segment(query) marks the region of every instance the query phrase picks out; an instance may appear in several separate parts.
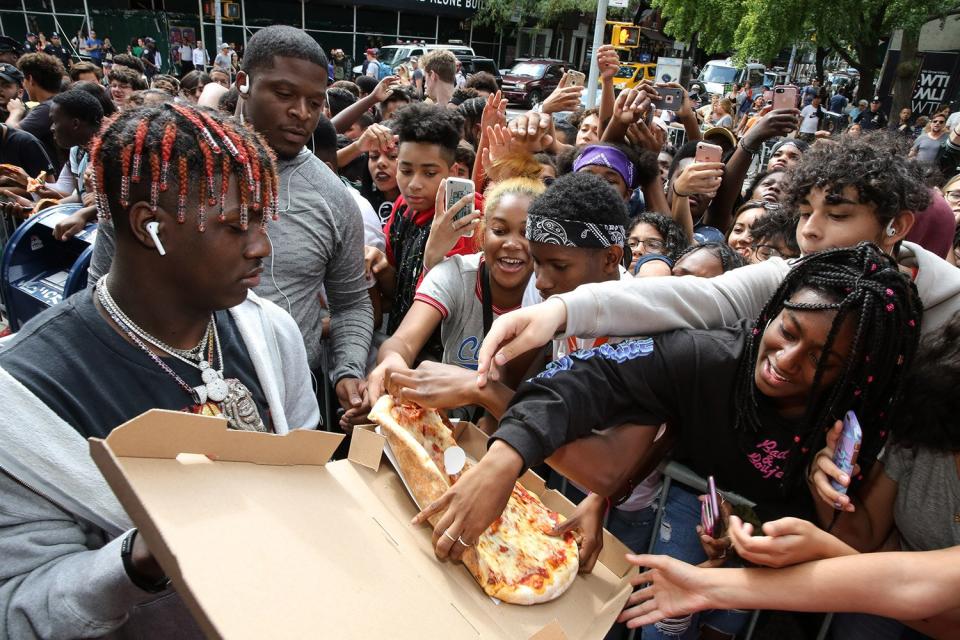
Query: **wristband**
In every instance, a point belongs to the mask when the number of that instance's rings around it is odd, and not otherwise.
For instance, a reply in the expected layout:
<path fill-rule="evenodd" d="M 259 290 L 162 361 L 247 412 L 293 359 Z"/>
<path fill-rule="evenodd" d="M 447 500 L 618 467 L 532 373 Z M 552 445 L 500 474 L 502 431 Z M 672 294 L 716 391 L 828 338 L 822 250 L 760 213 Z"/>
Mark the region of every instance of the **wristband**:
<path fill-rule="evenodd" d="M 688 198 L 692 196 L 694 194 L 683 194 L 678 191 L 676 187 L 676 183 L 674 182 L 673 186 L 672 184 L 672 189 L 675 195 L 682 198 Z"/>
<path fill-rule="evenodd" d="M 124 570 L 127 576 L 133 584 L 142 590 L 148 593 L 159 593 L 167 589 L 170 584 L 170 580 L 166 575 L 158 580 L 151 582 L 144 578 L 136 569 L 133 565 L 132 558 L 132 553 L 134 542 L 138 533 L 138 529 L 133 529 L 124 539 L 121 546 L 121 557 Z"/>
<path fill-rule="evenodd" d="M 744 138 L 740 138 L 738 145 L 745 151 L 751 155 L 756 155 L 761 150 L 754 148 L 749 147 L 745 142 Z"/>

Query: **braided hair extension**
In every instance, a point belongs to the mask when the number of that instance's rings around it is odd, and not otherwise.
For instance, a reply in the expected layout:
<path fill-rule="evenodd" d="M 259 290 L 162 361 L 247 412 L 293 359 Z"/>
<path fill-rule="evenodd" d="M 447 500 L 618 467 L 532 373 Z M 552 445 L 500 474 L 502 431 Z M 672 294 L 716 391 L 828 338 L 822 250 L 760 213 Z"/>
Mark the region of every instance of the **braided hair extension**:
<path fill-rule="evenodd" d="M 848 410 L 854 410 L 865 430 L 858 460 L 864 474 L 875 460 L 892 426 L 892 416 L 901 398 L 904 380 L 918 347 L 921 326 L 922 306 L 916 288 L 910 279 L 899 271 L 895 262 L 869 242 L 852 248 L 834 249 L 809 255 L 799 260 L 764 307 L 748 335 L 735 386 L 737 413 L 734 428 L 742 434 L 755 433 L 760 427 L 758 395 L 754 377 L 764 327 L 785 308 L 809 311 L 837 311 L 818 362 L 803 423 L 795 437 L 784 472 L 781 488 L 786 489 L 802 475 L 804 455 L 823 446 L 826 431 Z M 836 381 L 830 388 L 820 388 L 827 357 L 846 318 L 851 315 L 857 321 L 849 353 Z M 821 304 L 800 304 L 789 301 L 801 289 L 813 289 L 829 301 Z"/>
<path fill-rule="evenodd" d="M 176 215 L 179 223 L 185 223 L 189 193 L 197 194 L 197 230 L 205 230 L 205 208 L 219 203 L 221 220 L 223 216 L 223 205 L 231 174 L 236 177 L 240 186 L 240 223 L 245 229 L 249 219 L 248 208 L 264 212 L 260 223 L 265 232 L 268 216 L 276 217 L 277 199 L 274 160 L 272 153 L 260 137 L 251 130 L 214 111 L 180 104 L 167 103 L 160 107 L 140 108 L 123 112 L 108 120 L 91 145 L 91 158 L 96 185 L 95 193 L 99 217 L 109 220 L 112 210 L 124 211 L 135 201 L 146 198 L 154 209 L 158 206 L 160 194 L 167 191 L 171 183 L 176 182 Z"/>

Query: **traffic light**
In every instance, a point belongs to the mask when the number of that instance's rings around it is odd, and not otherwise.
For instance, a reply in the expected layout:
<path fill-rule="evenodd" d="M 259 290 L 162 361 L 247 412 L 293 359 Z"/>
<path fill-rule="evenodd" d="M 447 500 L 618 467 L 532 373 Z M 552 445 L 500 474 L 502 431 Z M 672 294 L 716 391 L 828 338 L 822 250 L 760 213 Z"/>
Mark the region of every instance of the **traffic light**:
<path fill-rule="evenodd" d="M 640 42 L 640 27 L 631 25 L 627 26 L 623 25 L 614 25 L 612 33 L 612 43 L 615 47 L 624 48 L 635 48 L 639 46 Z"/>

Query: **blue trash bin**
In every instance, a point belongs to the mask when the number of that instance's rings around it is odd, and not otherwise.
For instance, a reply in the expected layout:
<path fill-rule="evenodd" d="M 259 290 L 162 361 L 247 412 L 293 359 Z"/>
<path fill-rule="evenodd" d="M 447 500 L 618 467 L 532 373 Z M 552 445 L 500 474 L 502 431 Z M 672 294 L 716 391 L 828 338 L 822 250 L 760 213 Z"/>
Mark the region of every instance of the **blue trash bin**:
<path fill-rule="evenodd" d="M 10 236 L 0 260 L 0 289 L 11 331 L 17 331 L 28 319 L 51 307 L 87 286 L 87 270 L 92 254 L 97 225 L 91 223 L 81 232 L 64 243 L 53 238 L 53 230 L 58 222 L 82 207 L 78 202 L 54 206 L 37 213 L 26 221 Z"/>

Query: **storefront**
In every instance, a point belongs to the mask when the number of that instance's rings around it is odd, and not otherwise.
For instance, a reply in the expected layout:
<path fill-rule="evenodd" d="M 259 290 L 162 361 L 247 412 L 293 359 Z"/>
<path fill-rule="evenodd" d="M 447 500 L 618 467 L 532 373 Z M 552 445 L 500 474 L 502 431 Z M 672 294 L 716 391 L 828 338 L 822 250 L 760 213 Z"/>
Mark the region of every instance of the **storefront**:
<path fill-rule="evenodd" d="M 491 29 L 474 28 L 471 20 L 478 8 L 479 0 L 372 0 L 360 2 L 319 0 L 222 0 L 222 40 L 241 48 L 257 29 L 274 24 L 288 24 L 301 27 L 315 37 L 327 51 L 337 48 L 352 53 L 355 60 L 361 60 L 364 49 L 406 41 L 433 43 L 459 40 L 474 47 L 478 54 L 495 58 L 502 63 L 503 37 Z M 27 31 L 76 35 L 79 30 L 85 33 L 91 24 L 100 36 L 110 36 L 117 52 L 124 51 L 132 38 L 151 36 L 156 39 L 165 58 L 172 42 L 202 40 L 212 58 L 216 53 L 217 39 L 212 0 L 131 0 L 123 10 L 110 0 L 7 0 L 0 9 L 0 33 L 22 41 Z"/>

